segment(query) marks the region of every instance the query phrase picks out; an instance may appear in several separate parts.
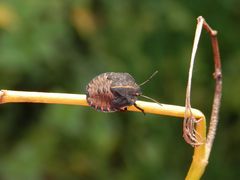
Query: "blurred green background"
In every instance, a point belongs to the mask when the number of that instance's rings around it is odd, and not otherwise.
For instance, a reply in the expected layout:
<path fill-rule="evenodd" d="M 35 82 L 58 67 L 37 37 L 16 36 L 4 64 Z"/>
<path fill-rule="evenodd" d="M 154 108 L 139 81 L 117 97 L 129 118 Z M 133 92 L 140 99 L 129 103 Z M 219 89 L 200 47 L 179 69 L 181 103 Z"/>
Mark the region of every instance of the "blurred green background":
<path fill-rule="evenodd" d="M 240 163 L 239 149 L 240 135 L 240 95 L 240 53 L 239 49 L 240 15 L 240 1 L 234 0 L 203 1 L 151 0 L 146 1 L 140 0 L 50 0 L 46 1 L 30 0 L 23 1 L 15 0 L 1 0 L 0 8 L 0 88 L 5 89 L 52 92 L 79 93 L 85 93 L 85 86 L 95 76 L 103 72 L 113 71 L 130 72 L 139 84 L 157 69 L 159 74 L 143 87 L 143 93 L 164 103 L 184 105 L 185 91 L 191 50 L 196 24 L 196 18 L 200 15 L 204 16 L 210 25 L 219 31 L 219 40 L 222 59 L 224 82 L 223 100 L 221 109 L 219 126 L 209 165 L 202 179 L 236 179 L 240 177 L 239 167 Z M 7 180 L 28 180 L 83 179 L 97 180 L 101 179 L 132 180 L 183 179 L 191 162 L 193 148 L 185 143 L 182 137 L 182 119 L 128 112 L 124 113 L 104 113 L 96 112 L 91 108 L 61 105 L 27 104 L 3 104 L 0 108 L 0 179 Z M 202 35 L 195 65 L 192 94 L 192 106 L 201 110 L 209 118 L 211 109 L 214 86 L 214 82 L 212 78 L 213 68 L 211 44 L 208 34 L 204 31 Z"/>

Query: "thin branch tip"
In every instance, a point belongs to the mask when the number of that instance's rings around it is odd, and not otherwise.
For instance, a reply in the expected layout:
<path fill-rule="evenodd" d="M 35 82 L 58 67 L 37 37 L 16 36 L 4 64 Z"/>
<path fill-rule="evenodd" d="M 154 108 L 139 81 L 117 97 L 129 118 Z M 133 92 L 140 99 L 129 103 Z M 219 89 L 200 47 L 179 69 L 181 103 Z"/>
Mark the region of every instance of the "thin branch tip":
<path fill-rule="evenodd" d="M 200 21 L 204 21 L 206 20 L 202 17 L 204 16 L 198 16 L 197 19 L 197 23 L 199 23 Z"/>

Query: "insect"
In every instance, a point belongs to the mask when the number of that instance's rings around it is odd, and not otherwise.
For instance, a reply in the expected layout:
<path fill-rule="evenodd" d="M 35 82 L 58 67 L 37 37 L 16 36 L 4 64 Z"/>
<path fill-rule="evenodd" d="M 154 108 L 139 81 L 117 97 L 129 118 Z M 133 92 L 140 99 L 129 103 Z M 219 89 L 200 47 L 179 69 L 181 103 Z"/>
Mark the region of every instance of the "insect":
<path fill-rule="evenodd" d="M 123 111 L 127 110 L 127 107 L 133 105 L 145 114 L 143 109 L 137 106 L 135 102 L 136 102 L 138 95 L 149 99 L 159 104 L 157 101 L 147 96 L 144 96 L 141 91 L 140 86 L 144 84 L 150 80 L 158 71 L 156 71 L 144 82 L 139 85 L 135 82 L 135 80 L 129 73 L 115 72 L 109 72 L 103 73 L 97 76 L 90 81 L 86 88 L 87 93 L 87 100 L 88 104 L 97 110 L 104 112 L 108 112 Z"/>

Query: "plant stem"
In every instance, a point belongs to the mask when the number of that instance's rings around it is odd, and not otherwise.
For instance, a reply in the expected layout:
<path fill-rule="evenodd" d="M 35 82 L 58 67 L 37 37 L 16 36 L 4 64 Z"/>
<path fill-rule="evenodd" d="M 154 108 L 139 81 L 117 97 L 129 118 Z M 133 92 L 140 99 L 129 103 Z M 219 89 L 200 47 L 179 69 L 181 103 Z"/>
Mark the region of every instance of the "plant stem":
<path fill-rule="evenodd" d="M 222 81 L 221 62 L 219 49 L 217 37 L 217 31 L 214 30 L 210 27 L 202 16 L 201 16 L 197 18 L 198 23 L 197 27 L 201 26 L 209 33 L 211 40 L 212 47 L 215 67 L 214 75 L 215 83 L 215 89 L 211 115 L 209 129 L 208 134 L 206 140 L 206 135 L 204 135 L 204 138 L 205 142 L 203 145 L 195 147 L 194 152 L 193 160 L 187 175 L 186 179 L 189 180 L 196 180 L 200 179 L 203 174 L 208 163 L 208 161 L 211 151 L 216 132 L 219 117 L 219 113 L 221 101 L 222 91 Z M 199 134 L 206 134 L 206 124 L 205 126 L 206 121 L 201 121 L 197 123 L 196 122 L 196 127 L 197 133 L 202 132 Z M 190 107 L 190 100 L 189 100 L 187 105 Z M 204 123 L 204 125 L 199 125 L 201 124 L 199 123 Z M 189 95 L 187 95 L 187 99 Z"/>
<path fill-rule="evenodd" d="M 7 103 L 40 103 L 57 104 L 78 105 L 85 106 L 89 106 L 87 103 L 85 94 L 77 94 L 57 93 L 35 92 L 23 91 L 1 90 L 0 93 L 0 104 Z M 185 110 L 185 106 L 181 106 L 162 104 L 160 105 L 156 103 L 143 101 L 137 101 L 136 104 L 143 109 L 145 113 L 164 115 L 178 117 L 184 117 Z M 202 112 L 196 109 L 192 109 L 192 112 L 194 116 L 198 119 L 203 117 L 204 116 Z M 142 112 L 133 106 L 130 106 L 129 108 L 128 106 L 128 111 Z"/>

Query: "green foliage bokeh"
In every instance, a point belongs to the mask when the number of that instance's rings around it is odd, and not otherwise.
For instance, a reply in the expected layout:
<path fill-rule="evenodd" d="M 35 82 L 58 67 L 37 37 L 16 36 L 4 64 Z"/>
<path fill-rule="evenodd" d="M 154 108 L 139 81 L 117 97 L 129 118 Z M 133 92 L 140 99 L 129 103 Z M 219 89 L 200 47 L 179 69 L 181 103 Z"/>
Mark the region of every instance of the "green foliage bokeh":
<path fill-rule="evenodd" d="M 240 115 L 239 111 L 240 103 L 239 93 L 240 89 L 239 68 L 240 59 L 239 46 L 239 5 L 239 1 L 202 1 L 150 0 L 146 1 L 134 0 L 124 1 L 106 0 L 54 0 L 44 1 L 30 0 L 26 1 L 12 0 L 0 1 L 0 89 L 7 89 L 50 92 L 85 93 L 85 86 L 93 77 L 103 72 L 113 71 L 128 72 L 133 75 L 137 82 L 141 83 L 155 70 L 159 71 L 158 75 L 143 87 L 143 93 L 164 103 L 184 105 L 185 92 L 190 55 L 196 23 L 196 18 L 200 15 L 204 16 L 210 25 L 219 31 L 219 38 L 223 67 L 224 83 L 223 102 L 221 110 L 219 126 L 209 165 L 203 179 L 236 179 L 240 176 L 238 168 L 240 160 L 239 153 L 240 127 L 239 123 Z M 0 179 L 6 180 L 71 179 L 114 179 L 118 180 L 173 179 L 184 179 L 192 158 L 192 148 L 183 141 L 182 134 L 182 119 L 151 115 L 144 116 L 140 113 L 103 113 L 97 112 L 90 108 L 60 105 L 26 104 L 6 104 L 0 106 Z M 203 32 L 200 43 L 194 72 L 192 105 L 204 112 L 208 119 L 210 115 L 214 84 L 212 77 L 213 69 L 211 45 L 207 33 Z"/>

